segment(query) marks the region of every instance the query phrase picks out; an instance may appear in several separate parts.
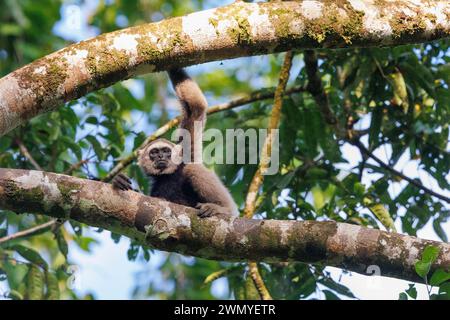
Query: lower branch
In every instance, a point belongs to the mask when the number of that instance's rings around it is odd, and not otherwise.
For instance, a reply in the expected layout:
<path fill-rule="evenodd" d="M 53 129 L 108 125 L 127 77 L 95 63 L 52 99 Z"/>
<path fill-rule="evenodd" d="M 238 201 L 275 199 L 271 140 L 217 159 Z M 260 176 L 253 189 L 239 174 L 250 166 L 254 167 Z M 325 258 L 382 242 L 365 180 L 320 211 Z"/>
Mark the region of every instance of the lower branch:
<path fill-rule="evenodd" d="M 256 262 L 249 262 L 249 273 L 258 292 L 261 298 L 261 300 L 273 300 L 273 299 L 269 292 L 259 271 L 258 266 Z"/>
<path fill-rule="evenodd" d="M 55 225 L 57 225 L 58 220 L 54 219 L 49 221 L 30 228 L 28 229 L 22 230 L 13 234 L 0 238 L 0 244 L 5 243 L 9 241 L 25 237 L 27 237 L 45 232 L 51 229 Z"/>
<path fill-rule="evenodd" d="M 215 260 L 234 261 L 263 261 L 267 262 L 288 261 L 299 261 L 307 263 L 317 263 L 337 267 L 365 274 L 368 266 L 377 265 L 381 271 L 381 275 L 422 282 L 415 272 L 414 265 L 421 257 L 424 248 L 430 244 L 439 248 L 439 256 L 431 267 L 431 272 L 439 268 L 450 269 L 450 244 L 439 242 L 332 221 L 259 220 L 231 217 L 198 218 L 196 209 L 179 205 L 131 191 L 114 190 L 110 184 L 46 172 L 1 168 L 0 173 L 0 208 L 14 211 L 48 215 L 57 218 L 69 218 L 92 226 L 99 227 L 127 236 L 156 249 Z"/>
<path fill-rule="evenodd" d="M 15 140 L 18 146 L 21 153 L 33 166 L 36 170 L 42 170 L 42 168 L 35 160 L 31 155 L 28 149 L 24 144 L 21 139 L 17 138 Z"/>
<path fill-rule="evenodd" d="M 359 140 L 349 141 L 358 148 L 364 154 L 372 159 L 380 165 L 384 169 L 390 172 L 406 181 L 430 195 L 440 199 L 450 204 L 450 198 L 436 192 L 426 187 L 420 182 L 414 179 L 408 177 L 399 171 L 385 163 L 366 148 Z"/>

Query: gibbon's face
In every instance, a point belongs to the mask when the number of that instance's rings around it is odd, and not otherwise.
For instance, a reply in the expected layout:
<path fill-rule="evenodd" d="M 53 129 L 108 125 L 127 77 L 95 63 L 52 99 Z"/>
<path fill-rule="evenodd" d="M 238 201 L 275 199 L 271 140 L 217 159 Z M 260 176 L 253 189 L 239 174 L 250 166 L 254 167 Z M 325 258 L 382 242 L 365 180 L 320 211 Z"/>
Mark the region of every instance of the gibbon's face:
<path fill-rule="evenodd" d="M 146 148 L 139 152 L 138 163 L 139 165 L 146 175 L 153 176 L 159 175 L 170 174 L 174 173 L 178 166 L 180 162 L 176 160 L 180 160 L 180 146 L 174 144 L 167 140 L 163 139 L 159 139 L 149 144 Z"/>

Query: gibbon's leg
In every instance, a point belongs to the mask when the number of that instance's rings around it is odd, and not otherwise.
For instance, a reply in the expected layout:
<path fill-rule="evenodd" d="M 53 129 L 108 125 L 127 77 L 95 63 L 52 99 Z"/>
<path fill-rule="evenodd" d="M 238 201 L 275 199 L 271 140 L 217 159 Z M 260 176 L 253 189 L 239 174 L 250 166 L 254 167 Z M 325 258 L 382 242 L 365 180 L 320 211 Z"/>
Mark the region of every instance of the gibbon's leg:
<path fill-rule="evenodd" d="M 234 215 L 238 216 L 238 211 L 237 206 L 227 188 L 223 184 L 215 173 L 205 167 L 201 164 L 187 164 L 182 173 L 189 183 L 187 187 L 190 187 L 196 194 L 200 200 L 196 207 L 196 208 L 200 210 L 199 215 L 201 217 L 206 217 L 219 214 Z"/>

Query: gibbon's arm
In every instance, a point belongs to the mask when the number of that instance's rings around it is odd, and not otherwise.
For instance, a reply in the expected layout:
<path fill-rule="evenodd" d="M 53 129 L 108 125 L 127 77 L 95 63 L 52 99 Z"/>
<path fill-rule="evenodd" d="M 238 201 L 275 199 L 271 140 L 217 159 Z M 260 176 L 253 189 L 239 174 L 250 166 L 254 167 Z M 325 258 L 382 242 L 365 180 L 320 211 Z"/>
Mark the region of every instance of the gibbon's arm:
<path fill-rule="evenodd" d="M 183 170 L 184 175 L 188 180 L 193 190 L 197 195 L 201 202 L 197 207 L 202 211 L 206 211 L 204 216 L 208 216 L 218 214 L 238 215 L 238 211 L 237 206 L 227 188 L 223 184 L 215 173 L 201 164 L 191 164 L 193 163 L 187 165 Z"/>
<path fill-rule="evenodd" d="M 168 71 L 170 79 L 182 107 L 182 118 L 180 122 L 179 128 L 187 130 L 189 132 L 191 141 L 191 161 L 195 161 L 201 159 L 202 149 L 202 135 L 206 120 L 206 116 L 207 102 L 205 97 L 196 82 L 191 79 L 183 69 L 173 69 Z M 197 132 L 194 131 L 195 126 L 194 125 L 197 121 Z M 182 137 L 179 137 L 178 143 L 182 141 Z"/>

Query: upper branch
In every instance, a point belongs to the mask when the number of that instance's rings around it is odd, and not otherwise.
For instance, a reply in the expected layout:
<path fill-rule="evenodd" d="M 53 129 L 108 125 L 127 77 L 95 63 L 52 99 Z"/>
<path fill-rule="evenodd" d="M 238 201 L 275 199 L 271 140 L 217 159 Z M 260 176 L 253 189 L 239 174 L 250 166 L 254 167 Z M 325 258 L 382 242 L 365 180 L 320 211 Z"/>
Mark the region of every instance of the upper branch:
<path fill-rule="evenodd" d="M 236 2 L 227 6 L 111 32 L 67 47 L 23 67 L 0 79 L 0 135 L 4 134 L 33 116 L 56 108 L 64 102 L 78 98 L 90 92 L 137 75 L 211 61 L 283 51 L 295 48 L 327 48 L 394 45 L 435 40 L 450 37 L 450 2 L 446 0 L 428 1 L 424 0 L 410 1 L 406 0 L 369 2 L 361 0 L 343 1 L 290 1 L 263 3 Z"/>
<path fill-rule="evenodd" d="M 321 221 L 254 220 L 231 217 L 214 217 L 203 219 L 198 217 L 196 209 L 179 205 L 131 191 L 114 190 L 110 184 L 46 172 L 11 169 L 0 169 L 0 208 L 14 211 L 48 215 L 59 218 L 68 218 L 126 235 L 157 249 L 211 259 L 231 261 L 300 261 L 310 263 L 321 263 L 354 271 L 364 273 L 369 265 L 378 265 L 382 275 L 421 282 L 414 270 L 414 263 L 419 260 L 425 247 L 431 245 L 438 247 L 440 251 L 438 258 L 431 268 L 431 273 L 438 268 L 450 268 L 450 244 L 433 241 L 332 221 Z"/>

